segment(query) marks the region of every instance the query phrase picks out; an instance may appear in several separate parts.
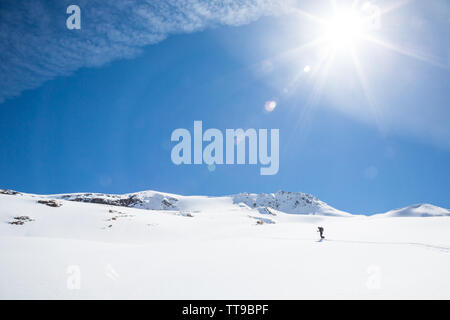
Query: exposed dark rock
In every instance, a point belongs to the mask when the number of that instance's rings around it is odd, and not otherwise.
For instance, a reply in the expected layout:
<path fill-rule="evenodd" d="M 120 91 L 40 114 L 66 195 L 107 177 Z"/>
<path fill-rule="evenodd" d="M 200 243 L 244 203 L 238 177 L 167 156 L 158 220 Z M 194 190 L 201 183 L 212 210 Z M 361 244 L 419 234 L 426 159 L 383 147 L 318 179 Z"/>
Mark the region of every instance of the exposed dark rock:
<path fill-rule="evenodd" d="M 9 223 L 9 224 L 16 225 L 22 225 L 26 222 L 30 222 L 35 220 L 27 216 L 18 216 L 13 218 L 14 220 L 10 222 Z"/>
<path fill-rule="evenodd" d="M 72 196 L 68 195 L 63 196 L 63 198 L 70 201 L 101 204 L 109 205 L 127 207 L 133 207 L 143 203 L 143 200 L 138 199 L 134 194 L 127 198 L 120 198 L 116 196 L 108 195 L 108 197 L 98 197 L 103 195 L 98 193 L 96 198 L 91 194 L 85 194 L 81 195 L 77 195 L 74 199 Z"/>
<path fill-rule="evenodd" d="M 170 202 L 169 201 L 169 200 L 165 198 L 166 199 L 164 199 L 161 201 L 162 205 L 166 207 L 167 208 L 174 208 L 174 205 Z M 177 201 L 177 199 L 171 198 L 169 199 L 173 201 Z"/>
<path fill-rule="evenodd" d="M 44 204 L 51 207 L 59 207 L 63 205 L 61 203 L 54 200 L 38 200 L 37 202 L 40 204 Z"/>
<path fill-rule="evenodd" d="M 13 190 L 5 189 L 0 189 L 0 194 L 9 195 L 16 195 L 21 193 L 18 192 Z"/>
<path fill-rule="evenodd" d="M 16 225 L 22 225 L 25 223 L 22 221 L 11 221 L 13 222 L 9 222 L 9 224 Z"/>
<path fill-rule="evenodd" d="M 149 196 L 140 194 L 112 195 L 114 194 L 99 194 L 85 193 L 83 194 L 62 195 L 60 198 L 65 200 L 79 202 L 92 203 L 115 206 L 127 207 L 156 210 L 177 210 L 176 203 L 179 199 L 161 194 L 153 194 Z"/>

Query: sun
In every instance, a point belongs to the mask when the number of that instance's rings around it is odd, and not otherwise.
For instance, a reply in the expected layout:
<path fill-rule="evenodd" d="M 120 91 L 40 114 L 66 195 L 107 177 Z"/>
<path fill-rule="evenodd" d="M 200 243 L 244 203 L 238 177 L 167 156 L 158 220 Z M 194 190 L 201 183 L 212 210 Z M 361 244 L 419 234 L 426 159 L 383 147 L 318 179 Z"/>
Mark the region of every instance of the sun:
<path fill-rule="evenodd" d="M 331 45 L 335 49 L 347 49 L 353 46 L 357 40 L 364 32 L 364 26 L 362 16 L 356 12 L 352 10 L 343 10 L 335 12 L 333 17 L 324 24 L 324 37 L 325 41 Z"/>

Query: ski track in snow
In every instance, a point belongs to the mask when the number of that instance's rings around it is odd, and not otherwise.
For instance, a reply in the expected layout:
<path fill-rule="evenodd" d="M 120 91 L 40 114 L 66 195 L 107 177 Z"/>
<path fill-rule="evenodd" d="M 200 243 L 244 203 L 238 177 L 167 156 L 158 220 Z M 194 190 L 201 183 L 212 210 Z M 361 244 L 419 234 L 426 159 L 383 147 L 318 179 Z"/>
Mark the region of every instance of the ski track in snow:
<path fill-rule="evenodd" d="M 430 244 L 413 242 L 385 242 L 365 241 L 343 240 L 326 239 L 327 241 L 338 242 L 348 243 L 365 244 L 371 244 L 392 245 L 407 245 L 411 246 L 424 247 L 424 248 L 437 250 L 441 252 L 448 253 L 450 252 L 450 247 L 439 246 Z"/>
<path fill-rule="evenodd" d="M 358 244 L 391 245 L 405 245 L 421 247 L 436 250 L 445 253 L 450 253 L 450 247 L 441 246 L 424 243 L 412 242 L 387 242 L 365 241 L 347 240 L 331 239 L 319 239 L 315 242 L 334 242 L 347 243 Z M 299 238 L 272 237 L 268 237 L 271 239 L 285 240 L 308 241 L 313 241 L 313 239 Z"/>

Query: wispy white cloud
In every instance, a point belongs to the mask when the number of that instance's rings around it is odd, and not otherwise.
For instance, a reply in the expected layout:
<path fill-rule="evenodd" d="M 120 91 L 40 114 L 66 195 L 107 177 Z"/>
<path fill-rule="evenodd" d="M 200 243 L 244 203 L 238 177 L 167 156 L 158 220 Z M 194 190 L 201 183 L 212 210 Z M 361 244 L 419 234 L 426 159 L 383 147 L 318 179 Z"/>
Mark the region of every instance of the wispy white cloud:
<path fill-rule="evenodd" d="M 99 66 L 116 59 L 133 57 L 139 53 L 144 46 L 154 44 L 173 34 L 194 32 L 215 25 L 226 25 L 237 26 L 252 22 L 263 16 L 279 14 L 289 9 L 291 0 L 149 0 L 145 1 L 131 0 L 102 0 L 54 1 L 38 0 L 34 1 L 14 0 L 5 0 L 0 6 L 0 104 L 7 98 L 19 95 L 24 90 L 36 88 L 46 81 L 58 76 L 67 75 L 82 67 Z M 82 21 L 82 30 L 66 30 L 66 7 L 74 3 L 81 7 Z"/>

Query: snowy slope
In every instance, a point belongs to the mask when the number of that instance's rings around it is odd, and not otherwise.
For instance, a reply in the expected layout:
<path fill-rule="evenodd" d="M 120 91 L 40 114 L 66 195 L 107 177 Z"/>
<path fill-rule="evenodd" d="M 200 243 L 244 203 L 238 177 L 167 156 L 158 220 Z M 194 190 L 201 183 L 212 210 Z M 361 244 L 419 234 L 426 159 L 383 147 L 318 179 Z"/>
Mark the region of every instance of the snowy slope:
<path fill-rule="evenodd" d="M 190 197 L 150 191 L 127 195 L 60 195 L 46 196 L 0 191 L 0 298 L 62 299 L 97 298 L 194 299 L 363 298 L 450 298 L 450 220 L 449 216 L 396 218 L 388 215 L 370 217 L 360 216 L 327 216 L 319 213 L 324 206 L 317 200 L 306 204 L 317 207 L 306 214 L 306 208 L 298 211 L 292 207 L 300 194 L 292 194 L 288 197 L 276 196 L 241 195 L 224 197 Z M 319 242 L 316 230 L 319 225 L 324 226 L 326 241 Z M 114 202 L 100 203 L 99 197 Z"/>
<path fill-rule="evenodd" d="M 143 191 L 134 193 L 122 194 L 82 193 L 50 195 L 46 196 L 42 195 L 40 197 L 80 202 L 101 204 L 143 209 L 150 210 L 165 210 L 188 211 L 212 210 L 219 201 L 222 206 L 226 205 L 230 211 L 237 206 L 245 206 L 263 213 L 270 214 L 270 212 L 280 211 L 285 213 L 332 216 L 343 216 L 348 217 L 353 216 L 349 213 L 336 209 L 312 195 L 308 193 L 279 191 L 275 193 L 265 194 L 240 193 L 235 195 L 215 197 L 199 196 L 184 196 L 173 194 L 154 191 Z M 389 211 L 385 213 L 377 214 L 377 216 L 404 217 L 423 217 L 446 216 L 450 216 L 450 210 L 427 204 L 419 204 Z M 15 191 L 10 190 L 0 189 L 0 193 L 26 195 Z"/>

